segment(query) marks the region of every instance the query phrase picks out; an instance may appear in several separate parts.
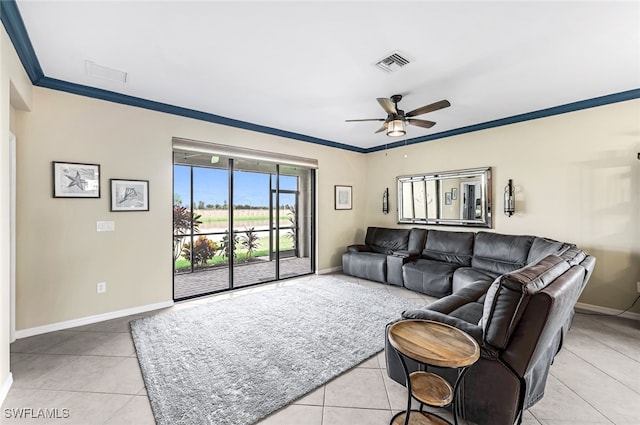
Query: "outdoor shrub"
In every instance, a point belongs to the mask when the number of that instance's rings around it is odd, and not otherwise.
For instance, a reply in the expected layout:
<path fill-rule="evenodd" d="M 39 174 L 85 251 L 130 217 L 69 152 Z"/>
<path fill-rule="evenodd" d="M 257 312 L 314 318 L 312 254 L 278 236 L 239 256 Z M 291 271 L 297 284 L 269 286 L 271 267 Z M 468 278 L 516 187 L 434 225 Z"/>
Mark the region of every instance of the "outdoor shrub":
<path fill-rule="evenodd" d="M 296 249 L 297 235 L 296 217 L 296 213 L 295 206 L 290 206 L 290 210 L 287 216 L 289 222 L 292 227 L 287 233 L 287 235 L 291 240 L 293 244 L 293 248 Z"/>
<path fill-rule="evenodd" d="M 247 250 L 246 255 L 247 259 L 250 259 L 252 255 L 259 247 L 259 238 L 257 234 L 254 230 L 256 228 L 252 227 L 250 228 L 245 228 L 245 234 L 240 237 L 242 246 Z"/>
<path fill-rule="evenodd" d="M 217 243 L 203 236 L 199 236 L 197 240 L 195 240 L 193 248 L 192 248 L 190 243 L 186 243 L 183 245 L 182 254 L 188 261 L 195 265 L 206 265 L 208 260 L 212 259 L 218 249 Z"/>
<path fill-rule="evenodd" d="M 174 230 L 173 247 L 174 263 L 179 257 L 184 248 L 181 244 L 183 237 L 190 234 L 192 223 L 193 221 L 193 232 L 195 233 L 199 232 L 199 225 L 202 224 L 201 215 L 192 213 L 188 208 L 176 204 L 173 208 L 173 226 Z"/>
<path fill-rule="evenodd" d="M 237 257 L 235 249 L 235 245 L 239 242 L 237 234 L 233 236 L 233 246 L 229 241 L 229 235 L 228 230 L 225 235 L 220 242 L 220 245 L 218 249 L 218 254 L 223 258 L 227 258 L 229 251 L 233 252 L 233 258 Z"/>

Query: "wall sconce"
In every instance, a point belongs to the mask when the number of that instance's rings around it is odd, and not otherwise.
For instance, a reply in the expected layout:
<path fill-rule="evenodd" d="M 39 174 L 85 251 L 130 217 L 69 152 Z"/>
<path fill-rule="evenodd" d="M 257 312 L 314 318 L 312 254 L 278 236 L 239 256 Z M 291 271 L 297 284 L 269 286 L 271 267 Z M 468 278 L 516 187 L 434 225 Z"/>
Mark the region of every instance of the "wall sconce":
<path fill-rule="evenodd" d="M 384 214 L 388 214 L 389 210 L 389 195 L 388 188 L 386 188 L 383 194 L 382 203 L 382 211 Z"/>
<path fill-rule="evenodd" d="M 513 184 L 512 179 L 508 179 L 508 184 L 505 188 L 504 193 L 504 212 L 508 217 L 512 216 L 515 212 L 515 192 Z"/>

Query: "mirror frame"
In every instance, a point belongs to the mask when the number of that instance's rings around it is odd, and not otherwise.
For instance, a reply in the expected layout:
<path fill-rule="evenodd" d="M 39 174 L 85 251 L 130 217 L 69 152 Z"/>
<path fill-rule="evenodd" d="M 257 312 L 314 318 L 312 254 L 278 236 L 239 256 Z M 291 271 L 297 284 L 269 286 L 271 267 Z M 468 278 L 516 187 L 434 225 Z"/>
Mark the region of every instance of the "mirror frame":
<path fill-rule="evenodd" d="M 423 173 L 396 177 L 397 183 L 397 204 L 398 224 L 419 224 L 492 228 L 492 192 L 491 167 L 476 168 L 432 173 Z M 480 218 L 472 219 L 449 219 L 440 218 L 442 214 L 442 206 L 445 202 L 445 195 L 441 190 L 442 182 L 447 180 L 466 177 L 478 177 L 481 184 L 480 201 L 481 199 Z M 415 213 L 410 217 L 404 217 L 404 196 L 411 196 L 412 202 L 411 209 L 415 211 L 416 202 L 420 205 L 425 205 L 425 217 L 415 218 Z M 430 191 L 426 190 L 428 182 L 434 182 L 436 193 L 436 217 L 430 217 L 427 199 Z M 424 182 L 426 197 L 424 192 L 419 195 L 420 199 L 416 200 L 413 195 L 413 183 Z M 405 183 L 411 183 L 412 195 L 402 193 Z"/>

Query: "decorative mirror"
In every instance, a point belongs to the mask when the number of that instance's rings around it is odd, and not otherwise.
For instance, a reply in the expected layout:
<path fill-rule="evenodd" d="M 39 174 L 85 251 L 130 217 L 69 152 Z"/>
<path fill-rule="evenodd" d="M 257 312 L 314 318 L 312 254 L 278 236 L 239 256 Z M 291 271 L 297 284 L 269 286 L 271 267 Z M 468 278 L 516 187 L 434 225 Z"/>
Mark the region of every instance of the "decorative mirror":
<path fill-rule="evenodd" d="M 432 173 L 426 173 L 397 177 L 398 199 L 398 224 L 424 224 L 481 227 L 491 228 L 491 167 Z"/>

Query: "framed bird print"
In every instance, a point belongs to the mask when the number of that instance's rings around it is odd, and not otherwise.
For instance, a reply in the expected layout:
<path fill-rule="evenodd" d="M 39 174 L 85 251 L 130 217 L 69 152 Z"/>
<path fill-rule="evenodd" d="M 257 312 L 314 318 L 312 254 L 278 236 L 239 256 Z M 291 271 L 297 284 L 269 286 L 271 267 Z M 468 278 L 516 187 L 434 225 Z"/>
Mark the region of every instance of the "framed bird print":
<path fill-rule="evenodd" d="M 111 211 L 115 212 L 122 211 L 149 211 L 149 182 L 146 180 L 134 180 L 110 179 L 111 187 Z"/>
<path fill-rule="evenodd" d="M 100 198 L 100 165 L 96 164 L 71 163 L 67 162 L 59 162 L 53 161 L 53 198 Z"/>

